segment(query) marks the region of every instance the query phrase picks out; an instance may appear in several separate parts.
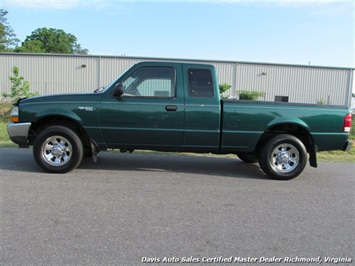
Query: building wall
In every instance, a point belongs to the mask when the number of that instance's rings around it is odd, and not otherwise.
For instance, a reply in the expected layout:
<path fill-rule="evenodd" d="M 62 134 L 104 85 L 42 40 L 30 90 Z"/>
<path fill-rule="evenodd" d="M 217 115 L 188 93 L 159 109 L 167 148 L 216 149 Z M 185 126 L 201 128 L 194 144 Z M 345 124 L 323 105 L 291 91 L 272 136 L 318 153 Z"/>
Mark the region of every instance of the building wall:
<path fill-rule="evenodd" d="M 351 90 L 352 70 L 348 69 L 323 68 L 317 67 L 287 66 L 254 64 L 239 64 L 237 68 L 237 90 L 254 90 L 266 92 L 265 100 L 274 102 L 275 96 L 289 96 L 289 102 L 306 103 L 316 103 L 321 101 L 328 104 L 341 105 L 349 105 Z"/>
<path fill-rule="evenodd" d="M 229 83 L 233 88 L 223 96 L 237 98 L 240 90 L 255 90 L 265 92 L 265 98 L 260 100 L 274 101 L 276 96 L 288 96 L 289 102 L 306 103 L 316 103 L 320 101 L 334 105 L 350 105 L 353 75 L 353 69 L 272 64 L 241 62 L 199 60 L 125 57 L 82 55 L 27 54 L 9 53 L 0 53 L 0 92 L 10 92 L 10 82 L 8 77 L 12 75 L 12 67 L 19 66 L 20 75 L 30 82 L 32 91 L 38 91 L 41 95 L 61 93 L 90 92 L 98 88 L 103 87 L 110 83 L 135 63 L 143 61 L 172 61 L 213 64 L 216 68 L 220 83 Z"/>

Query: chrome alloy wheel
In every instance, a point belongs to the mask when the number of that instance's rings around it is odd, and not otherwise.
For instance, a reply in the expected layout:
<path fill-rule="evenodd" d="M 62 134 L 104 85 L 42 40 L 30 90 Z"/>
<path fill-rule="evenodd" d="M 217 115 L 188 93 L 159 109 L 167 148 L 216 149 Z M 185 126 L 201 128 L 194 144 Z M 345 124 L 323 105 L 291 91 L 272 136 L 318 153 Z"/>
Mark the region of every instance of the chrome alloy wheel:
<path fill-rule="evenodd" d="M 284 143 L 277 146 L 276 147 L 271 154 L 272 168 L 276 171 L 280 172 L 281 173 L 288 173 L 292 171 L 298 166 L 300 158 L 298 149 L 293 145 L 288 143 Z"/>
<path fill-rule="evenodd" d="M 71 144 L 66 138 L 62 136 L 56 135 L 57 136 L 52 136 L 48 138 L 43 142 L 42 149 L 42 156 L 45 161 L 49 164 L 53 166 L 62 166 L 69 162 L 73 154 L 73 149 Z"/>

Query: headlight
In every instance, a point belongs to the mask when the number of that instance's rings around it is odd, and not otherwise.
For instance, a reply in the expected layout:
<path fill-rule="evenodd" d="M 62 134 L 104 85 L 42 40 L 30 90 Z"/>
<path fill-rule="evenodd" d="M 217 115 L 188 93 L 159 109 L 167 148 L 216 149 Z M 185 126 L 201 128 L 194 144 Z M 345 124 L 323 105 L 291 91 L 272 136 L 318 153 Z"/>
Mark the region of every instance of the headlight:
<path fill-rule="evenodd" d="M 14 124 L 15 123 L 19 122 L 19 110 L 18 106 L 14 106 L 11 112 L 11 120 Z"/>

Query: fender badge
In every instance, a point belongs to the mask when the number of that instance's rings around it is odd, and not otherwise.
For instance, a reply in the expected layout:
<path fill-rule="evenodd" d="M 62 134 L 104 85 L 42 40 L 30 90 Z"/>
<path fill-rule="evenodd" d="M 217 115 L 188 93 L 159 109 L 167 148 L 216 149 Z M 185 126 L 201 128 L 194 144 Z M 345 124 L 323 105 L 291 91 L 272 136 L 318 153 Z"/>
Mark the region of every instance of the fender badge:
<path fill-rule="evenodd" d="M 78 109 L 81 110 L 89 111 L 93 111 L 95 109 L 92 107 L 87 107 L 79 106 Z"/>

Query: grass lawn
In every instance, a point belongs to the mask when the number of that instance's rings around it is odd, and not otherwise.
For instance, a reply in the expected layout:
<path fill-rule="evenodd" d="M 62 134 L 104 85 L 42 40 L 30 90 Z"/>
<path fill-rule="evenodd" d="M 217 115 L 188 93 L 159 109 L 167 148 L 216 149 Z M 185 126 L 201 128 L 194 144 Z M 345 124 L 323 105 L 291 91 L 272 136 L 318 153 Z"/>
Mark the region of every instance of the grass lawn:
<path fill-rule="evenodd" d="M 317 156 L 318 161 L 324 161 L 345 162 L 355 162 L 355 147 L 354 147 L 348 152 L 339 151 L 319 152 Z M 9 139 L 6 128 L 7 123 L 4 122 L 0 122 L 0 147 L 17 147 L 17 145 L 15 144 Z M 350 138 L 354 140 L 355 143 L 355 137 L 353 134 Z M 353 127 L 355 126 L 354 124 Z"/>
<path fill-rule="evenodd" d="M 0 122 L 0 147 L 17 147 L 17 145 L 12 142 L 9 138 L 6 128 L 7 123 L 3 122 Z"/>

